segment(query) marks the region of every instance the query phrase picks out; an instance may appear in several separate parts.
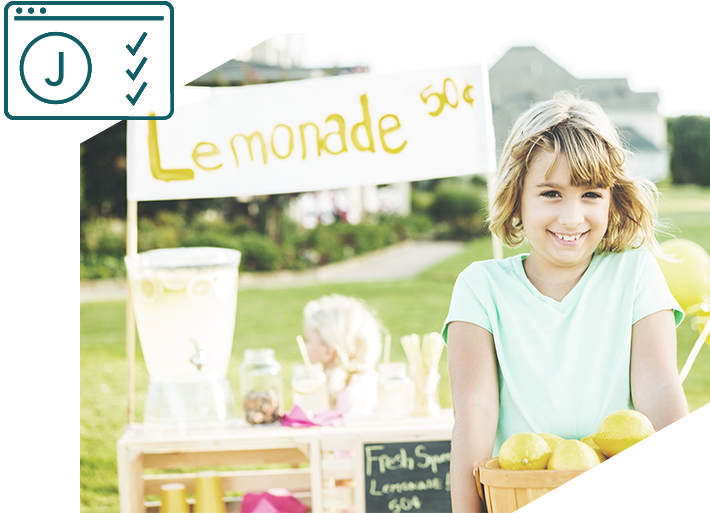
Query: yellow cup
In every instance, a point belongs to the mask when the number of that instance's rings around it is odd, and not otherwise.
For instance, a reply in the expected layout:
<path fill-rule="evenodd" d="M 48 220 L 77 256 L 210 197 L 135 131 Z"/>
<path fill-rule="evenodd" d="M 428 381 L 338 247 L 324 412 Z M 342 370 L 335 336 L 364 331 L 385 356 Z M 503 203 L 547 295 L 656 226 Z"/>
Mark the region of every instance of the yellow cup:
<path fill-rule="evenodd" d="M 205 471 L 198 473 L 195 483 L 195 502 L 194 513 L 226 513 L 225 504 L 223 500 L 223 492 L 219 475 L 214 471 Z"/>
<path fill-rule="evenodd" d="M 189 513 L 189 507 L 187 503 L 187 498 L 185 486 L 183 484 L 175 483 L 161 485 L 161 504 L 159 510 L 160 513 Z"/>

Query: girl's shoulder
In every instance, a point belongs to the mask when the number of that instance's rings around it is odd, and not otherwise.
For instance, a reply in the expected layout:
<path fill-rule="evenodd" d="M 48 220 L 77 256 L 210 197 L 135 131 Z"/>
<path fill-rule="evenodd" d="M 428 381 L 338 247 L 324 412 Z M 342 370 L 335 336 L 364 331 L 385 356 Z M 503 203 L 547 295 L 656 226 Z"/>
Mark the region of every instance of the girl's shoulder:
<path fill-rule="evenodd" d="M 652 253 L 647 248 L 643 247 L 629 249 L 619 252 L 605 252 L 594 255 L 598 260 L 606 265 L 626 266 L 637 267 L 645 264 L 648 259 L 653 257 Z"/>
<path fill-rule="evenodd" d="M 472 262 L 470 265 L 461 272 L 460 276 L 479 276 L 484 274 L 488 275 L 507 274 L 514 272 L 516 268 L 520 265 L 523 259 L 528 254 L 519 254 L 514 256 L 503 259 L 493 259 L 477 261 Z"/>

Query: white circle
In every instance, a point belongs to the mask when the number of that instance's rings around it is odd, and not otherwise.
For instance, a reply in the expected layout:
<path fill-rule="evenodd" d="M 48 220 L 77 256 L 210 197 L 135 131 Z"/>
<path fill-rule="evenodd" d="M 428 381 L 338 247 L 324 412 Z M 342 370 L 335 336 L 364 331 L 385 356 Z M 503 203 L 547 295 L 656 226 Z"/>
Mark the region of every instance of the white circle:
<path fill-rule="evenodd" d="M 89 70 L 89 63 L 83 49 L 74 41 L 66 37 L 57 35 L 51 35 L 36 41 L 27 52 L 24 63 L 23 70 L 26 82 L 35 94 L 48 100 L 60 101 L 70 97 L 75 94 L 84 86 Z M 60 52 L 63 70 L 60 74 Z M 56 85 L 48 84 L 47 79 L 53 83 L 60 82 Z"/>

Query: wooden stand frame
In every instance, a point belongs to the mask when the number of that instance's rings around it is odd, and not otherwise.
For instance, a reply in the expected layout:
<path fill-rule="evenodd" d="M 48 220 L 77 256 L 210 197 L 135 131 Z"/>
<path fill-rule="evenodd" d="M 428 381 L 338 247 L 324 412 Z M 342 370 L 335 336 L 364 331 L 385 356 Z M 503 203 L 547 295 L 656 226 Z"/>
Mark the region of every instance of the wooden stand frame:
<path fill-rule="evenodd" d="M 288 465 L 292 468 L 219 472 L 223 490 L 259 493 L 269 488 L 286 488 L 305 504 L 310 505 L 313 511 L 322 511 L 321 494 L 320 440 L 317 428 L 297 429 L 283 427 L 243 428 L 191 437 L 159 438 L 145 436 L 138 425 L 124 435 L 117 443 L 120 508 L 121 513 L 151 513 L 158 510 L 159 503 L 145 502 L 146 495 L 160 495 L 160 486 L 167 483 L 180 483 L 185 485 L 188 493 L 194 493 L 196 473 L 147 474 L 146 469 L 176 469 L 248 465 L 253 466 L 279 463 Z M 228 512 L 239 512 L 241 507 L 241 497 L 226 501 Z M 301 463 L 308 463 L 310 468 L 298 468 Z"/>
<path fill-rule="evenodd" d="M 223 490 L 259 493 L 271 488 L 286 488 L 315 513 L 336 513 L 354 507 L 356 513 L 365 513 L 365 487 L 363 445 L 368 443 L 421 442 L 437 440 L 450 440 L 453 424 L 453 410 L 443 410 L 437 418 L 411 418 L 393 421 L 385 421 L 375 418 L 352 419 L 343 427 L 292 428 L 277 426 L 256 427 L 246 426 L 220 432 L 181 437 L 159 438 L 146 435 L 139 424 L 128 430 L 117 443 L 120 507 L 121 513 L 156 513 L 160 504 L 146 501 L 146 495 L 159 495 L 161 485 L 168 483 L 183 483 L 191 494 L 194 490 L 195 473 L 151 473 L 158 469 L 188 469 L 197 467 L 252 466 L 280 463 L 290 467 L 280 469 L 219 471 Z M 240 512 L 241 498 L 225 499 L 228 512 Z M 308 464 L 309 468 L 298 468 L 302 464 Z"/>
<path fill-rule="evenodd" d="M 127 368 L 126 377 L 127 381 L 126 385 L 127 399 L 127 418 L 126 422 L 129 427 L 135 423 L 135 367 L 136 327 L 134 309 L 133 310 L 131 288 L 127 279 L 126 322 L 126 354 Z M 127 239 L 126 244 L 127 256 L 133 256 L 137 254 L 137 201 L 128 200 L 127 205 Z"/>

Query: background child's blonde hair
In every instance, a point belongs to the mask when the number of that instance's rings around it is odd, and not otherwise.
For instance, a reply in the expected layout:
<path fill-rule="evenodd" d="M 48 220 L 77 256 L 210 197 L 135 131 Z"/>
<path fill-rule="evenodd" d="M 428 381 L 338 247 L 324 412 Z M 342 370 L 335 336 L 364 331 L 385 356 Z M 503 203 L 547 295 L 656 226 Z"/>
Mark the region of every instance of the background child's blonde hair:
<path fill-rule="evenodd" d="M 304 328 L 314 327 L 323 342 L 334 348 L 336 356 L 329 372 L 329 388 L 332 396 L 336 396 L 349 382 L 354 375 L 374 368 L 382 353 L 382 333 L 384 328 L 364 302 L 355 298 L 332 294 L 307 303 L 304 309 Z"/>
<path fill-rule="evenodd" d="M 610 188 L 611 196 L 609 225 L 599 247 L 600 251 L 620 251 L 645 245 L 655 254 L 663 255 L 654 234 L 657 227 L 657 205 L 658 191 L 654 184 L 645 178 L 630 176 L 625 165 L 627 151 L 622 147 L 616 128 L 597 103 L 577 97 L 568 92 L 558 92 L 553 99 L 536 103 L 518 118 L 504 146 L 489 212 L 488 220 L 491 232 L 495 234 L 509 247 L 518 247 L 525 239 L 520 212 L 520 199 L 527 170 L 539 150 L 554 153 L 554 158 L 545 178 L 552 174 L 561 152 L 566 156 L 571 172 L 571 185 Z"/>

